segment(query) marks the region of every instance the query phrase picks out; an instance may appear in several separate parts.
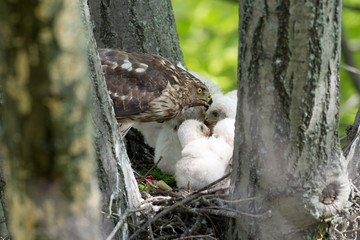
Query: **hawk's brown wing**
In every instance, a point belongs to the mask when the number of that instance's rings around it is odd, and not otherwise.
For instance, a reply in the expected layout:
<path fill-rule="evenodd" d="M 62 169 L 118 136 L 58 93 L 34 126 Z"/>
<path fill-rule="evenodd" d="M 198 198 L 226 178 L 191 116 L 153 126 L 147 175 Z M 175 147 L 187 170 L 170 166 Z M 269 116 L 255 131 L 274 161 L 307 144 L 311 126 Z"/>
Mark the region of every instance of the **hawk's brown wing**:
<path fill-rule="evenodd" d="M 99 49 L 99 52 L 108 90 L 110 95 L 114 103 L 114 108 L 116 117 L 119 118 L 137 114 L 145 111 L 149 109 L 149 103 L 160 96 L 164 88 L 167 86 L 168 82 L 171 84 L 177 83 L 178 75 L 172 70 L 175 68 L 173 64 L 164 58 L 156 55 L 136 53 L 129 53 L 123 50 Z"/>

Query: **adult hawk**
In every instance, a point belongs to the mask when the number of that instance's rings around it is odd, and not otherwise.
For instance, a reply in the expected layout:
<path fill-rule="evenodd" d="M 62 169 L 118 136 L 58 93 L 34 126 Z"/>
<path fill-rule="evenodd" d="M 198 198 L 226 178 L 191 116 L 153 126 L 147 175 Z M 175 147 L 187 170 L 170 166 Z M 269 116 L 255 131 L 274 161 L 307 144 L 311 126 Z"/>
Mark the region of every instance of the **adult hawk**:
<path fill-rule="evenodd" d="M 131 53 L 124 50 L 104 49 L 99 49 L 100 56 L 104 74 L 106 80 L 108 91 L 113 102 L 116 117 L 119 124 L 123 137 L 131 127 L 134 122 L 162 122 L 173 118 L 180 117 L 187 108 L 201 105 L 208 107 L 212 101 L 208 88 L 199 80 L 183 69 L 174 65 L 166 59 L 158 55 L 139 53 Z"/>

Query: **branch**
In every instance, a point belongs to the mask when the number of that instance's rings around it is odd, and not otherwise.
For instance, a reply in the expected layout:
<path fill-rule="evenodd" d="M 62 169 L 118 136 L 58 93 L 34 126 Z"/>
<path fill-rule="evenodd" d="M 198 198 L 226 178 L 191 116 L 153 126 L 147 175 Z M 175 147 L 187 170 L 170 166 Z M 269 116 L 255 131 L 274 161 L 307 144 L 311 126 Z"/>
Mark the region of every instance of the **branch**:
<path fill-rule="evenodd" d="M 196 212 L 198 213 L 202 213 L 214 215 L 227 217 L 234 218 L 241 218 L 244 216 L 246 216 L 256 218 L 260 218 L 266 216 L 271 216 L 271 212 L 270 210 L 265 212 L 261 214 L 252 214 L 244 212 L 237 210 L 226 208 L 212 209 L 214 208 L 192 208 L 191 210 Z"/>
<path fill-rule="evenodd" d="M 360 11 L 360 6 L 345 4 L 343 4 L 343 9 L 346 9 L 354 11 Z"/>
<path fill-rule="evenodd" d="M 344 31 L 342 31 L 341 40 L 342 54 L 344 61 L 346 65 L 342 67 L 347 70 L 350 77 L 352 81 L 358 92 L 359 94 L 360 92 L 360 74 L 359 76 L 360 71 L 358 70 L 357 65 L 352 52 L 350 48 L 349 47 Z"/>

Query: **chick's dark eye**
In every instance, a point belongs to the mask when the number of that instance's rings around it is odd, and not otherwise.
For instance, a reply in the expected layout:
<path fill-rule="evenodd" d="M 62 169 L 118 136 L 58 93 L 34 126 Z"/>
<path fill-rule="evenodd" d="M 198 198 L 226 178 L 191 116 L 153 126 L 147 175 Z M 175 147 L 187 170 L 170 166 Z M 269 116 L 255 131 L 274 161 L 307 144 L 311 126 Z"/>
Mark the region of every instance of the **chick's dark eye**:
<path fill-rule="evenodd" d="M 214 117 L 218 117 L 219 115 L 218 111 L 213 111 L 212 113 Z"/>
<path fill-rule="evenodd" d="M 200 88 L 198 88 L 197 91 L 198 94 L 201 94 L 203 90 Z"/>
<path fill-rule="evenodd" d="M 203 132 L 204 130 L 203 126 L 200 126 L 201 131 Z"/>

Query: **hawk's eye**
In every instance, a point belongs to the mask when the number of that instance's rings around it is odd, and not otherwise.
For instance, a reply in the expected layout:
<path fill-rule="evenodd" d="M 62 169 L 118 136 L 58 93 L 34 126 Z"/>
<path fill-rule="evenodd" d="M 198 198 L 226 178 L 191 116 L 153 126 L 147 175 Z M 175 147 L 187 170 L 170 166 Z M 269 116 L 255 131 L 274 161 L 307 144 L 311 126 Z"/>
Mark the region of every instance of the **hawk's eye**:
<path fill-rule="evenodd" d="M 205 131 L 204 130 L 203 126 L 200 126 L 201 132 Z"/>
<path fill-rule="evenodd" d="M 198 88 L 197 91 L 198 94 L 201 94 L 203 90 L 200 88 Z"/>

